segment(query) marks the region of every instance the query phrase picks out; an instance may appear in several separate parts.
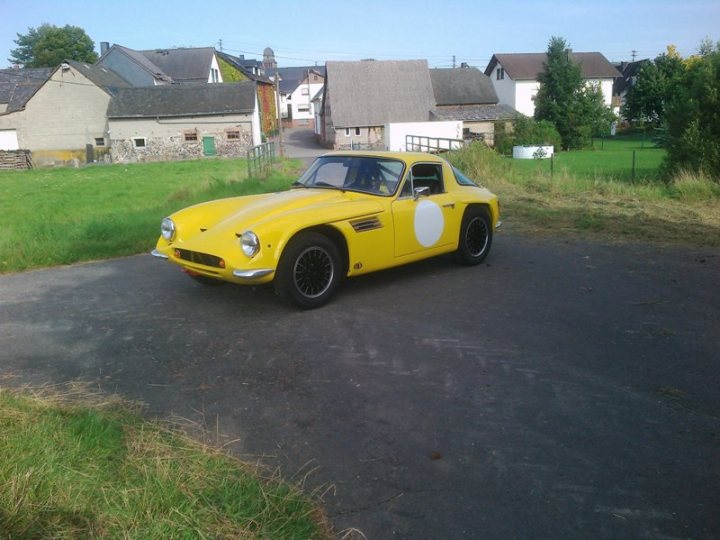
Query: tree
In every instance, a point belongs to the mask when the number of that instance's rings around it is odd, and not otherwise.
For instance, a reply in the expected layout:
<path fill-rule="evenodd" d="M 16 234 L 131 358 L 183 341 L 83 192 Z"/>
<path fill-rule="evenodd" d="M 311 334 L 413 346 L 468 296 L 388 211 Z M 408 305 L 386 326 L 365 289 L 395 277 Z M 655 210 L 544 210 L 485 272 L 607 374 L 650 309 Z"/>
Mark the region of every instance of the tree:
<path fill-rule="evenodd" d="M 713 45 L 704 40 L 699 55 L 688 60 L 682 77 L 666 110 L 666 126 L 667 132 L 665 144 L 668 153 L 665 165 L 666 172 L 671 175 L 683 170 L 705 175 L 720 183 L 720 41 Z"/>
<path fill-rule="evenodd" d="M 552 37 L 549 43 L 544 70 L 539 75 L 540 87 L 535 99 L 535 119 L 548 121 L 554 124 L 561 137 L 563 149 L 578 148 L 586 145 L 592 136 L 609 132 L 610 124 L 614 118 L 611 111 L 605 107 L 601 88 L 592 86 L 586 86 L 582 76 L 581 67 L 573 62 L 568 53 L 567 43 L 563 38 Z"/>
<path fill-rule="evenodd" d="M 645 122 L 659 126 L 664 121 L 666 108 L 679 88 L 685 68 L 682 59 L 673 46 L 669 45 L 666 52 L 660 55 L 652 62 L 647 62 L 640 70 L 635 84 L 629 89 L 625 105 L 622 110 L 623 117 L 630 121 Z"/>
<path fill-rule="evenodd" d="M 67 59 L 93 63 L 98 59 L 97 55 L 94 50 L 94 43 L 82 28 L 69 25 L 61 27 L 48 24 L 44 24 L 37 28 L 29 28 L 26 34 L 18 34 L 15 43 L 19 46 L 11 51 L 10 62 L 26 68 L 39 67 L 55 67 Z"/>

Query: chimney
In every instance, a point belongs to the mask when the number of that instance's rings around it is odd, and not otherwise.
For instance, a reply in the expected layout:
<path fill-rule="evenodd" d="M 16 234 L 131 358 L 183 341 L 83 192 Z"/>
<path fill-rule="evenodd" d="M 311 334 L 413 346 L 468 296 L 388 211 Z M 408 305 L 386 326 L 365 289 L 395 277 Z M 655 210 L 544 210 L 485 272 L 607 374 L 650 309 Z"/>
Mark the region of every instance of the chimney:
<path fill-rule="evenodd" d="M 109 49 L 109 42 L 101 42 L 100 45 L 100 51 L 102 57 Z"/>
<path fill-rule="evenodd" d="M 462 62 L 460 66 L 460 68 L 466 69 L 470 67 L 469 66 L 467 62 Z"/>
<path fill-rule="evenodd" d="M 571 57 L 573 52 L 571 48 L 567 48 L 565 51 L 566 55 L 566 58 L 569 60 L 571 60 Z"/>

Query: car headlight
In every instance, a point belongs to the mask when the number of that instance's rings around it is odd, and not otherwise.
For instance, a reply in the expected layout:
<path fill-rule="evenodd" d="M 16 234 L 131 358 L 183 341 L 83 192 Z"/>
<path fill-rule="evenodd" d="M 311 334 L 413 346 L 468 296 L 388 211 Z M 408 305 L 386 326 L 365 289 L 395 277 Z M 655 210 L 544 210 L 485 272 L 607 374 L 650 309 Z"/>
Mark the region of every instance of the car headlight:
<path fill-rule="evenodd" d="M 176 230 L 175 225 L 172 219 L 167 217 L 162 220 L 161 225 L 161 234 L 164 239 L 169 242 L 174 238 Z"/>
<path fill-rule="evenodd" d="M 259 240 L 256 234 L 251 231 L 246 231 L 241 234 L 240 240 L 241 246 L 245 256 L 252 257 L 257 254 L 260 248 Z"/>

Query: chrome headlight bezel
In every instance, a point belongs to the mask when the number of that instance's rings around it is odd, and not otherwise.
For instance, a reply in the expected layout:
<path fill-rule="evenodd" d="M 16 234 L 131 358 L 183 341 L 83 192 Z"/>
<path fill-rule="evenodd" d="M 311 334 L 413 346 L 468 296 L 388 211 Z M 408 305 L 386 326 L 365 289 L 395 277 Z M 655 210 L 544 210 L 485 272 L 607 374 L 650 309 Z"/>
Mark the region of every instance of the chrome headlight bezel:
<path fill-rule="evenodd" d="M 260 250 L 260 244 L 259 240 L 257 236 L 254 232 L 248 230 L 243 232 L 240 237 L 240 242 L 241 248 L 243 252 L 247 257 L 251 258 L 255 256 Z"/>
<path fill-rule="evenodd" d="M 175 236 L 176 232 L 176 227 L 174 221 L 168 217 L 164 217 L 161 223 L 161 235 L 163 239 L 169 242 L 173 240 Z"/>

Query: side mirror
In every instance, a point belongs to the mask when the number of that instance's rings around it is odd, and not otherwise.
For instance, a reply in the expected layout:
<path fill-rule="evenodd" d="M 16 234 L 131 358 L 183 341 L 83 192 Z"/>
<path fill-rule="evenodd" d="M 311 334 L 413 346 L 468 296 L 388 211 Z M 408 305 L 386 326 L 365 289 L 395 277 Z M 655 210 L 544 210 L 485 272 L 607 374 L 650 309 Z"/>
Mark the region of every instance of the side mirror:
<path fill-rule="evenodd" d="M 423 187 L 418 187 L 414 188 L 414 193 L 413 198 L 414 200 L 418 200 L 420 196 L 429 196 L 430 192 L 430 187 L 426 186 L 421 186 Z"/>

